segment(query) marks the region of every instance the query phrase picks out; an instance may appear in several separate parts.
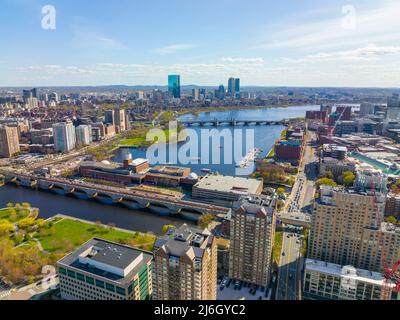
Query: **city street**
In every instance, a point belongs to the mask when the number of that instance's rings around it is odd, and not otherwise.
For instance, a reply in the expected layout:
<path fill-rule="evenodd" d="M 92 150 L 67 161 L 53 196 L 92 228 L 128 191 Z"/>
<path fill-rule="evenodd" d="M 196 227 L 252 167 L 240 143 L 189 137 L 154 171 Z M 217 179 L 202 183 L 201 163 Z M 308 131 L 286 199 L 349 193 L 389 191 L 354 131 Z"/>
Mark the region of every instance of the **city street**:
<path fill-rule="evenodd" d="M 283 234 L 282 253 L 280 258 L 277 289 L 276 300 L 296 300 L 300 299 L 301 285 L 301 278 L 302 260 L 301 256 L 302 240 L 297 237 L 294 233 L 288 232 L 284 232 Z"/>

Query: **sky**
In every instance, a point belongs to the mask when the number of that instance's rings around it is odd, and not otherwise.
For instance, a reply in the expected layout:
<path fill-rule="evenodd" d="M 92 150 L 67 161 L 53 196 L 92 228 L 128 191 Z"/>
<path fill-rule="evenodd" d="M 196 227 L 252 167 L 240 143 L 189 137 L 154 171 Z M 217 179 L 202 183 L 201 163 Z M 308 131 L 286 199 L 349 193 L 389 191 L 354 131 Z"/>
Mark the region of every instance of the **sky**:
<path fill-rule="evenodd" d="M 168 74 L 180 74 L 182 85 L 216 86 L 226 84 L 229 77 L 239 77 L 243 86 L 271 86 L 400 87 L 400 0 L 346 0 L 274 0 L 84 0 L 1 0 L 0 15 L 0 86 L 69 86 L 92 85 L 166 85 Z M 46 11 L 46 5 L 51 5 L 55 12 Z"/>

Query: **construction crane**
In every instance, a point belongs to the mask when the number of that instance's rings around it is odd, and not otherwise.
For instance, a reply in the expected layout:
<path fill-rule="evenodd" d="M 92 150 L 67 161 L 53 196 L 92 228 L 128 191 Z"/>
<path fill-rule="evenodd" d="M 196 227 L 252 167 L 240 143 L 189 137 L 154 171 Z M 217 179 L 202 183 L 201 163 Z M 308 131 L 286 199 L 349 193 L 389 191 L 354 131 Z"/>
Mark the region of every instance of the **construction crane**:
<path fill-rule="evenodd" d="M 394 263 L 393 267 L 389 267 L 386 249 L 384 243 L 384 235 L 381 227 L 382 221 L 377 199 L 377 196 L 374 183 L 372 181 L 371 185 L 371 189 L 373 197 L 373 204 L 376 214 L 376 218 L 375 222 L 378 233 L 379 248 L 381 252 L 381 257 L 383 273 L 384 278 L 381 293 L 380 300 L 389 300 L 390 298 L 391 288 L 394 283 L 395 285 L 393 291 L 400 293 L 400 260 Z"/>

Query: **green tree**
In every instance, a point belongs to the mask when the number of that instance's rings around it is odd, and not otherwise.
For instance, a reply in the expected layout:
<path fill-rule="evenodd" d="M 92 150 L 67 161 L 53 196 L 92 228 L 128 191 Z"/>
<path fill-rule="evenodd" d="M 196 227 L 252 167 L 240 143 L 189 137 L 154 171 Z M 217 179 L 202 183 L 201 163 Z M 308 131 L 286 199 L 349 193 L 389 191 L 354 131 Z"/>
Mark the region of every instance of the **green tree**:
<path fill-rule="evenodd" d="M 14 230 L 14 226 L 9 221 L 5 220 L 1 220 L 0 223 L 0 236 L 4 236 L 8 235 Z"/>
<path fill-rule="evenodd" d="M 318 187 L 322 185 L 336 186 L 337 185 L 336 182 L 331 179 L 327 178 L 321 178 L 316 181 L 316 184 Z"/>
<path fill-rule="evenodd" d="M 356 178 L 353 172 L 344 172 L 342 176 L 342 180 L 344 185 L 348 187 L 354 185 L 355 178 Z"/>
<path fill-rule="evenodd" d="M 276 193 L 280 195 L 285 193 L 285 189 L 281 187 L 280 187 L 278 188 L 277 188 L 276 192 L 278 192 Z"/>
<path fill-rule="evenodd" d="M 386 218 L 387 222 L 394 224 L 398 223 L 397 222 L 397 221 L 396 217 L 392 216 L 389 216 Z"/>
<path fill-rule="evenodd" d="M 208 228 L 209 224 L 214 220 L 214 215 L 210 214 L 205 214 L 201 216 L 198 222 L 198 225 L 203 229 Z"/>

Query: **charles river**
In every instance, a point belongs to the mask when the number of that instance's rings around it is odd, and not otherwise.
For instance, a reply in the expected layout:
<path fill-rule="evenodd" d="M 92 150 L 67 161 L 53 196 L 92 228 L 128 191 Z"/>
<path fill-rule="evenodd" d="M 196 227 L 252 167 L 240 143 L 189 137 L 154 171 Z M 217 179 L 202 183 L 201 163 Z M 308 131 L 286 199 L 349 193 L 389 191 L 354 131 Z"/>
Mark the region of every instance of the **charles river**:
<path fill-rule="evenodd" d="M 225 175 L 247 175 L 252 173 L 253 168 L 245 169 L 236 168 L 236 163 L 252 148 L 260 148 L 262 152 L 258 157 L 265 156 L 279 137 L 284 127 L 280 126 L 269 126 L 263 125 L 251 126 L 233 127 L 221 126 L 217 128 L 211 127 L 191 127 L 191 133 L 186 142 L 179 143 L 176 149 L 185 148 L 186 160 L 183 164 L 180 158 L 177 162 L 168 157 L 170 147 L 159 147 L 156 153 L 152 154 L 149 158 L 151 164 L 156 164 L 157 160 L 161 163 L 184 165 L 191 168 L 194 173 L 201 174 L 202 169 L 207 168 Z M 91 221 L 99 221 L 105 224 L 112 223 L 121 228 L 143 232 L 151 231 L 157 234 L 161 234 L 163 225 L 170 224 L 180 225 L 185 221 L 169 217 L 159 216 L 145 211 L 131 210 L 121 207 L 103 205 L 93 201 L 81 200 L 71 197 L 64 197 L 41 191 L 7 185 L 0 188 L 0 207 L 5 207 L 8 202 L 29 202 L 33 206 L 40 209 L 40 217 L 45 219 L 58 214 L 63 214 Z M 304 117 L 307 110 L 318 110 L 319 106 L 296 106 L 285 108 L 253 109 L 201 113 L 197 116 L 189 114 L 183 116 L 179 119 L 212 120 L 216 119 L 225 120 L 229 119 L 275 121 L 292 118 Z M 211 136 L 215 135 L 216 130 L 232 134 L 233 146 L 227 145 L 226 140 L 221 140 L 221 143 L 205 142 L 201 137 L 201 130 L 214 130 Z M 114 160 L 119 162 L 127 151 L 132 154 L 133 158 L 146 157 L 146 150 L 140 149 L 121 149 Z M 211 155 L 216 153 L 220 156 L 216 161 L 210 156 L 209 161 L 201 164 L 195 162 L 203 162 L 204 154 Z M 253 134 L 255 139 L 246 139 L 246 134 L 251 138 Z M 196 154 L 192 153 L 196 149 L 201 150 Z M 167 158 L 159 156 L 165 153 Z M 235 157 L 239 150 L 239 158 Z"/>

